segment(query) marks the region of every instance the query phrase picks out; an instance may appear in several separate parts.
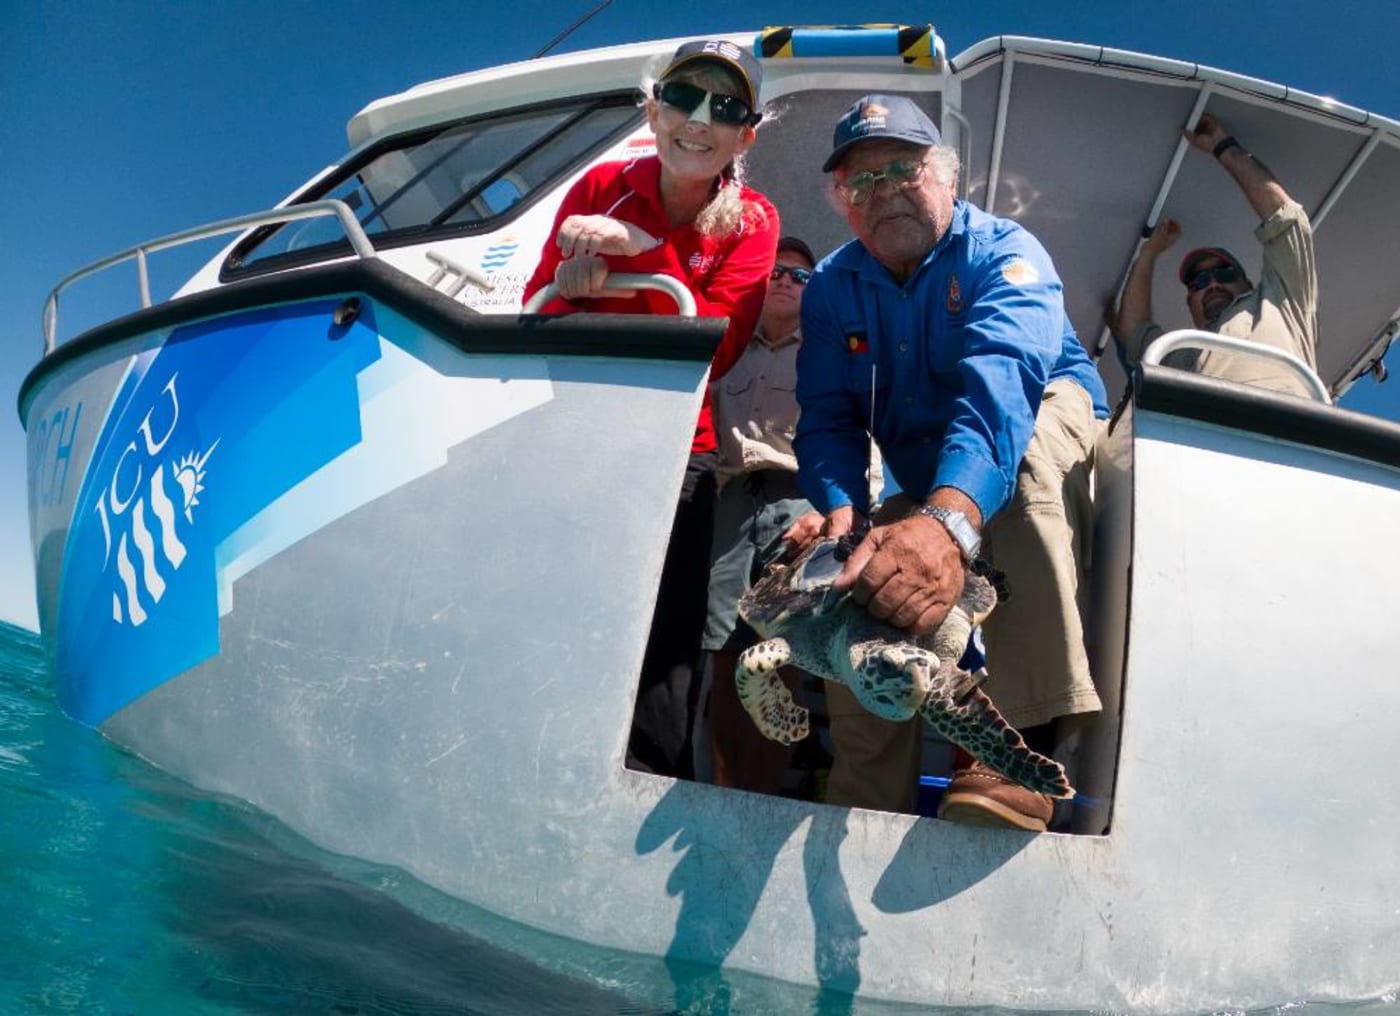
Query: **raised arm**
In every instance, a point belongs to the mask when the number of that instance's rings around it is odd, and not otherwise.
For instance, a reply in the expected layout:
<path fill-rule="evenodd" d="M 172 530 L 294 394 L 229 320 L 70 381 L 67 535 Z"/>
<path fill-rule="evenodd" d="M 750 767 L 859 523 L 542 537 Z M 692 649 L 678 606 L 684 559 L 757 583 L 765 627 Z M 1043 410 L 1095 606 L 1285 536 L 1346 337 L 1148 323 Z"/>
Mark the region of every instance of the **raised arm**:
<path fill-rule="evenodd" d="M 1113 326 L 1115 336 L 1126 343 L 1135 330 L 1145 323 L 1154 320 L 1151 299 L 1152 282 L 1157 259 L 1178 240 L 1181 234 L 1181 225 L 1176 219 L 1165 218 L 1159 221 L 1143 244 L 1138 256 L 1130 269 Z M 1140 351 L 1129 350 L 1130 359 L 1134 362 L 1140 357 Z"/>
<path fill-rule="evenodd" d="M 1216 158 L 1235 180 L 1260 219 L 1266 220 L 1291 199 L 1287 192 L 1267 167 L 1250 153 L 1233 137 L 1219 120 L 1209 114 L 1203 114 L 1193 131 L 1182 132 L 1192 145 Z"/>

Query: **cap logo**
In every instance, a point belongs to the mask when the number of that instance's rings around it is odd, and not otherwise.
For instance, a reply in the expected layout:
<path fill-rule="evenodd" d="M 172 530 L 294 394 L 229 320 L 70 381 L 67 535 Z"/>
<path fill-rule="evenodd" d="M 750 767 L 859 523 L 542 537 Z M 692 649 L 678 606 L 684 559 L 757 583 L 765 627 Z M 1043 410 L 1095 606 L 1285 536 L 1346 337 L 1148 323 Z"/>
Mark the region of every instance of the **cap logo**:
<path fill-rule="evenodd" d="M 715 54 L 734 61 L 738 61 L 741 55 L 739 48 L 731 42 L 723 40 L 713 40 L 706 43 L 701 50 L 705 53 Z"/>
<path fill-rule="evenodd" d="M 852 132 L 862 134 L 886 129 L 889 108 L 871 102 L 861 109 L 858 122 L 852 126 Z"/>

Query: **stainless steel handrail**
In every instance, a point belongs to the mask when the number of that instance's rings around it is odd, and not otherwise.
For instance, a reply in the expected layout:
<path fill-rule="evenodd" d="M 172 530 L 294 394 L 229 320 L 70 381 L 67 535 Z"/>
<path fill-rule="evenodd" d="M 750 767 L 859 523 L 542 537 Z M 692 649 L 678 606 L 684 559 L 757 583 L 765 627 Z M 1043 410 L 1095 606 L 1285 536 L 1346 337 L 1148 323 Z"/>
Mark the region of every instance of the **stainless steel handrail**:
<path fill-rule="evenodd" d="M 120 263 L 133 259 L 137 260 L 138 280 L 142 309 L 152 306 L 146 260 L 149 253 L 218 235 L 268 223 L 293 221 L 332 215 L 338 218 L 357 257 L 364 259 L 374 258 L 376 253 L 372 243 L 349 206 L 340 200 L 328 199 L 280 208 L 271 209 L 226 219 L 153 239 L 92 263 L 65 277 L 51 290 L 45 303 L 42 321 L 45 357 L 54 351 L 59 293 L 71 284 Z"/>
<path fill-rule="evenodd" d="M 425 253 L 426 259 L 436 268 L 426 281 L 427 285 L 436 289 L 448 275 L 457 277 L 445 290 L 445 295 L 455 299 L 467 285 L 472 285 L 484 292 L 492 292 L 495 287 L 494 282 L 482 272 L 468 266 L 463 265 L 441 254 L 435 250 L 430 250 Z"/>
<path fill-rule="evenodd" d="M 1300 376 L 1317 400 L 1326 405 L 1333 404 L 1329 392 L 1317 374 L 1305 363 L 1288 352 L 1250 341 L 1193 329 L 1183 329 L 1164 334 L 1152 342 L 1144 353 L 1141 361 L 1143 365 L 1159 365 L 1165 356 L 1181 348 L 1207 348 L 1273 360 L 1287 366 Z"/>
<path fill-rule="evenodd" d="M 665 292 L 675 300 L 680 315 L 684 317 L 695 317 L 697 310 L 693 294 L 683 283 L 671 276 L 621 273 L 609 275 L 606 286 L 616 289 L 644 289 Z M 551 282 L 532 296 L 522 308 L 521 314 L 533 314 L 551 300 L 558 296 L 557 286 Z"/>

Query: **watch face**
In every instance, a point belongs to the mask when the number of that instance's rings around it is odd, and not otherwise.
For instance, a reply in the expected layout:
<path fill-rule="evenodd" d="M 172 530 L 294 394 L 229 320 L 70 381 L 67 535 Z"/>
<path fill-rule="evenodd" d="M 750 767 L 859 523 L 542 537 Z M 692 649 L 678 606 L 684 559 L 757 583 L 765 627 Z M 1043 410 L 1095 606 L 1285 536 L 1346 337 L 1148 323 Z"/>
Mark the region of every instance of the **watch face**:
<path fill-rule="evenodd" d="M 970 560 L 976 556 L 980 546 L 980 536 L 965 514 L 956 510 L 933 506 L 925 506 L 919 511 L 943 524 L 964 556 Z"/>

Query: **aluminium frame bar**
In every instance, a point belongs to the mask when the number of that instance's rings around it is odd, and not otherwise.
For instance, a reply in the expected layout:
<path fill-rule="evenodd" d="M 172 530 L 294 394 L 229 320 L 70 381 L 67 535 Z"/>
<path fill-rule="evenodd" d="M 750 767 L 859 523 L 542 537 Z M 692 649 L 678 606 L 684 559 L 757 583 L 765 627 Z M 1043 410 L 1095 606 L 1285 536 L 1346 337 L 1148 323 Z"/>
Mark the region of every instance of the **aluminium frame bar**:
<path fill-rule="evenodd" d="M 42 315 L 43 355 L 47 356 L 54 351 L 59 294 L 72 284 L 115 265 L 134 259 L 137 263 L 138 285 L 143 310 L 152 306 L 147 265 L 147 254 L 218 235 L 270 223 L 333 216 L 339 220 L 357 258 L 368 259 L 376 257 L 375 248 L 351 209 L 341 200 L 325 199 L 298 205 L 276 208 L 229 218 L 156 238 L 96 261 L 66 276 L 49 292 Z"/>
<path fill-rule="evenodd" d="M 985 209 L 990 214 L 995 214 L 995 206 L 1004 141 L 1004 137 L 1010 97 L 1016 51 L 1008 46 L 1003 57 L 996 118 L 994 129 L 992 150 L 990 160 Z"/>
<path fill-rule="evenodd" d="M 1176 147 L 1141 232 L 1134 244 L 1133 250 L 1122 271 L 1110 306 L 1115 309 L 1119 306 L 1129 276 L 1147 238 L 1156 225 L 1180 170 L 1189 143 L 1184 135 L 1178 138 Z M 1214 92 L 1214 83 L 1207 81 L 1199 91 L 1186 124 L 1186 130 L 1198 122 Z M 1103 355 L 1112 337 L 1112 329 L 1106 321 L 1090 354 L 1096 359 Z"/>

